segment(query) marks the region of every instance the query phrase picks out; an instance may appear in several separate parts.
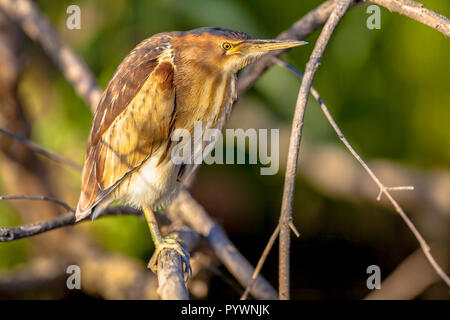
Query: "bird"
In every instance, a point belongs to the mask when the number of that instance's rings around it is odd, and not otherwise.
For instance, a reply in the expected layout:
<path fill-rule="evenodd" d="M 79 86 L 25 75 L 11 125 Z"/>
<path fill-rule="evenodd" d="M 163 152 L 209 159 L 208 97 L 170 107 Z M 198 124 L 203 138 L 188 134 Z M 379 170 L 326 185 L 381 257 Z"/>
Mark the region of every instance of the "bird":
<path fill-rule="evenodd" d="M 183 259 L 185 270 L 189 267 L 189 253 L 178 238 L 161 236 L 155 216 L 156 211 L 166 208 L 177 195 L 183 183 L 195 167 L 190 163 L 175 163 L 170 156 L 175 144 L 171 139 L 173 132 L 178 129 L 193 131 L 195 121 L 201 121 L 204 129 L 221 128 L 227 119 L 236 98 L 236 77 L 238 71 L 271 51 L 301 46 L 307 42 L 294 40 L 269 40 L 253 39 L 245 33 L 217 27 L 206 27 L 187 31 L 174 31 L 155 34 L 139 43 L 122 61 L 102 94 L 95 112 L 87 144 L 86 156 L 81 179 L 81 191 L 75 215 L 77 222 L 88 217 L 95 219 L 103 209 L 116 202 L 142 209 L 156 248 L 148 266 L 153 272 L 157 272 L 157 259 L 162 250 L 169 249 L 177 251 Z"/>

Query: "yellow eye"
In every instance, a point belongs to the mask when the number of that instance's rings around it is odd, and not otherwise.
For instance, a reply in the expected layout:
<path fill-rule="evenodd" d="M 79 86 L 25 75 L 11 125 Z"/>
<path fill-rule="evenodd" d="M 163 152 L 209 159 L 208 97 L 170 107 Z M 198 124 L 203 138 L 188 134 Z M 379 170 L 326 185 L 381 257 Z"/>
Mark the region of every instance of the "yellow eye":
<path fill-rule="evenodd" d="M 230 44 L 231 43 L 225 42 L 222 44 L 222 48 L 225 50 L 230 50 L 232 47 L 232 45 Z"/>

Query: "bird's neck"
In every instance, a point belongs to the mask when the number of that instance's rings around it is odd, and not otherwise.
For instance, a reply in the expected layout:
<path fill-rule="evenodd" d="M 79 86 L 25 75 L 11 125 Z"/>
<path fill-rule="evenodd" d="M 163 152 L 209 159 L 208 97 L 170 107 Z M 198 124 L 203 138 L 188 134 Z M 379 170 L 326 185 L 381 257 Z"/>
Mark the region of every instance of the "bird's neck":
<path fill-rule="evenodd" d="M 177 116 L 179 120 L 177 126 L 189 129 L 193 129 L 194 121 L 203 121 L 205 129 L 208 128 L 222 127 L 222 123 L 235 99 L 235 92 L 236 74 L 233 72 L 228 72 L 213 70 L 200 64 L 192 64 L 187 66 L 186 70 L 180 69 L 176 70 L 175 81 L 177 100 L 177 108 L 182 113 Z M 186 111 L 187 113 L 183 118 L 183 115 Z"/>

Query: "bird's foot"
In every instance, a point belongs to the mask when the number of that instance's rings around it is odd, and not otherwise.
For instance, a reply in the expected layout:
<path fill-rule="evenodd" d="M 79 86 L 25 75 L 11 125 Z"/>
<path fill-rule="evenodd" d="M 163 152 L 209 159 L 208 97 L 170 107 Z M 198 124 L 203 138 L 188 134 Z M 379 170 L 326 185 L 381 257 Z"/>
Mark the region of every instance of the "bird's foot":
<path fill-rule="evenodd" d="M 155 273 L 157 272 L 158 258 L 160 254 L 163 250 L 168 249 L 174 250 L 179 253 L 182 259 L 183 267 L 183 271 L 186 276 L 185 281 L 192 275 L 192 271 L 190 263 L 190 254 L 182 244 L 182 240 L 178 236 L 174 235 L 170 235 L 163 238 L 155 244 L 155 251 L 148 265 L 148 267 Z"/>

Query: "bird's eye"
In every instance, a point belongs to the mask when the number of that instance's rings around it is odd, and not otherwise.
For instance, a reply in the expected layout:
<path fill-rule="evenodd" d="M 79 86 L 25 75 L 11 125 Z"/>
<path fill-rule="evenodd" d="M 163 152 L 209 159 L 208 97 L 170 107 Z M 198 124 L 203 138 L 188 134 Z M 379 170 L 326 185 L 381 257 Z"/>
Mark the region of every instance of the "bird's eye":
<path fill-rule="evenodd" d="M 230 44 L 231 43 L 225 42 L 222 44 L 222 48 L 225 50 L 230 50 L 232 47 L 232 45 Z"/>

